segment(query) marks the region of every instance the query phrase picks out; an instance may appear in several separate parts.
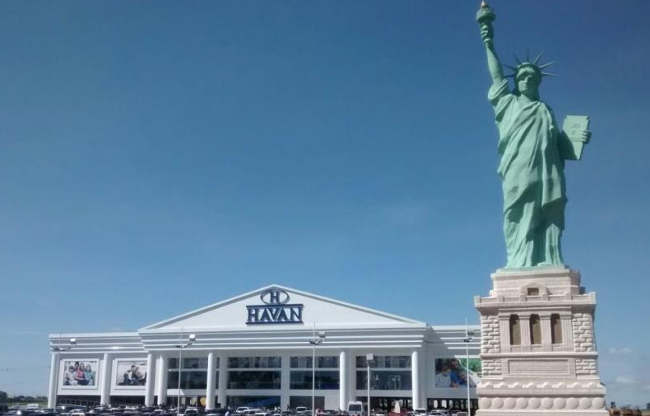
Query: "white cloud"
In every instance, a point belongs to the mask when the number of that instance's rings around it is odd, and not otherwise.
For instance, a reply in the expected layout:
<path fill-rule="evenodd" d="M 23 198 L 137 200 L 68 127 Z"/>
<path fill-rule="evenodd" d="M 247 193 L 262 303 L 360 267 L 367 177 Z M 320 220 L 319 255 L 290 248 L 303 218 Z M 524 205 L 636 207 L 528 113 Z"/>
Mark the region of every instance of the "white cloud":
<path fill-rule="evenodd" d="M 617 355 L 630 354 L 634 351 L 631 348 L 627 347 L 615 348 L 617 347 L 610 347 L 608 351 L 610 353 L 608 354 Z"/>
<path fill-rule="evenodd" d="M 614 382 L 620 384 L 624 384 L 628 385 L 635 384 L 636 382 L 634 378 L 635 377 L 627 376 L 619 376 L 615 378 Z"/>
<path fill-rule="evenodd" d="M 642 387 L 643 390 L 650 391 L 650 384 L 646 385 Z"/>
<path fill-rule="evenodd" d="M 397 225 L 409 226 L 419 224 L 425 221 L 429 216 L 429 209 L 425 205 L 413 202 L 404 202 L 406 203 L 397 204 L 384 208 L 381 213 L 382 217 L 390 223 Z"/>
<path fill-rule="evenodd" d="M 6 329 L 0 328 L 0 334 L 17 335 L 48 335 L 48 333 L 44 331 L 39 331 L 27 329 L 21 329 L 17 330 L 13 329 Z"/>

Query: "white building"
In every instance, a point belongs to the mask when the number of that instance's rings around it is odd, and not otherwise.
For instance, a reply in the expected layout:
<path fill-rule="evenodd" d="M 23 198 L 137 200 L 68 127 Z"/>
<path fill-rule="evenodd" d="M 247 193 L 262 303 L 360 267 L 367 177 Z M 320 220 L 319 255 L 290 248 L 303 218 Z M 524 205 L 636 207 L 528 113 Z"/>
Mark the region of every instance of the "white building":
<path fill-rule="evenodd" d="M 390 409 L 396 401 L 403 407 L 432 407 L 465 408 L 467 393 L 464 366 L 467 344 L 470 355 L 470 387 L 478 382 L 479 327 L 471 326 L 474 336 L 469 344 L 465 343 L 466 326 L 436 326 L 277 285 L 272 285 L 140 329 L 136 332 L 49 335 L 52 354 L 49 395 L 50 407 L 56 403 L 97 404 L 175 404 L 179 395 L 183 404 L 201 403 L 208 408 L 245 405 L 286 408 L 300 406 L 312 407 L 312 354 L 316 356 L 315 408 L 345 409 L 349 401 L 367 401 L 367 354 L 373 354 L 370 370 L 372 408 Z M 182 362 L 180 393 L 178 364 L 180 354 Z M 315 347 L 309 341 L 324 337 Z M 470 388 L 471 396 L 475 399 L 475 388 Z"/>

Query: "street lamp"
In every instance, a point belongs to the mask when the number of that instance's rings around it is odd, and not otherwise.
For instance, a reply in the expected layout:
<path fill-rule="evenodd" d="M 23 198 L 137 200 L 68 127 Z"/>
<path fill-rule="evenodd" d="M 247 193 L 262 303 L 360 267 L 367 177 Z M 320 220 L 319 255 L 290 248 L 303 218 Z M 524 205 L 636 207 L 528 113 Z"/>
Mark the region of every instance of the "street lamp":
<path fill-rule="evenodd" d="M 471 406 L 470 389 L 470 385 L 471 377 L 470 379 L 469 358 L 469 343 L 473 340 L 474 332 L 472 331 L 468 331 L 467 322 L 466 325 L 466 335 L 463 341 L 466 347 L 466 374 L 467 396 L 467 410 L 468 416 L 471 416 Z"/>
<path fill-rule="evenodd" d="M 181 328 L 181 333 L 180 340 L 179 344 L 175 344 L 174 347 L 179 349 L 178 377 L 177 400 L 177 414 L 180 415 L 181 376 L 182 376 L 182 353 L 183 349 L 189 347 L 195 342 L 196 338 L 196 334 L 190 334 L 187 341 L 183 343 L 183 332 Z"/>
<path fill-rule="evenodd" d="M 69 345 L 63 346 L 59 345 L 51 347 L 51 352 L 55 353 L 54 358 L 52 365 L 51 371 L 55 372 L 55 362 L 58 366 L 60 359 L 60 353 L 71 350 L 77 344 L 76 338 L 69 338 Z M 52 408 L 56 408 L 56 398 L 58 394 L 58 380 L 59 374 L 54 374 L 54 379 L 52 383 L 52 389 L 50 392 L 50 396 L 48 402 L 48 407 Z"/>
<path fill-rule="evenodd" d="M 312 345 L 312 407 L 311 411 L 313 416 L 315 416 L 315 378 L 316 356 L 316 346 L 321 344 L 325 341 L 326 336 L 324 331 L 319 331 L 318 335 L 317 337 L 314 330 L 312 337 L 309 341 L 310 345 Z"/>
<path fill-rule="evenodd" d="M 370 369 L 371 365 L 374 361 L 374 354 L 366 354 L 367 370 L 367 415 L 365 416 L 370 416 L 371 412 L 370 395 L 371 386 L 370 388 L 371 378 L 371 373 Z"/>

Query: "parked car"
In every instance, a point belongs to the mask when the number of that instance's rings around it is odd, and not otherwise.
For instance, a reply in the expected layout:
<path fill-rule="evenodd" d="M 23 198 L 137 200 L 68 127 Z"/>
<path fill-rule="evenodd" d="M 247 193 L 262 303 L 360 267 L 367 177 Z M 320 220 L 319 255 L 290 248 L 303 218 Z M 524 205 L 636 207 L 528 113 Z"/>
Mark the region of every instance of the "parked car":
<path fill-rule="evenodd" d="M 349 415 L 350 416 L 362 416 L 364 415 L 364 411 L 363 404 L 361 401 L 352 401 L 348 403 L 347 411 Z"/>
<path fill-rule="evenodd" d="M 33 414 L 30 410 L 22 409 L 11 409 L 3 414 L 3 416 L 28 416 L 32 414 Z"/>
<path fill-rule="evenodd" d="M 249 410 L 249 407 L 238 407 L 235 411 L 235 413 L 239 414 L 243 414 L 244 413 L 248 410 Z"/>

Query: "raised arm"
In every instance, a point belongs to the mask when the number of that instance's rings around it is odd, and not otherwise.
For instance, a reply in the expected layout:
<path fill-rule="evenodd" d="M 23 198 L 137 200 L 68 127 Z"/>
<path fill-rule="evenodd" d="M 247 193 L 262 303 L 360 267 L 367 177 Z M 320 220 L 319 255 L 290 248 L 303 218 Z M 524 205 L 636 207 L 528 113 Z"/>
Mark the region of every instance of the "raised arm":
<path fill-rule="evenodd" d="M 498 57 L 495 49 L 493 40 L 494 32 L 491 23 L 485 23 L 480 26 L 480 31 L 482 39 L 486 47 L 487 58 L 489 71 L 493 81 L 493 84 L 499 84 L 503 81 L 504 77 L 501 63 Z"/>

